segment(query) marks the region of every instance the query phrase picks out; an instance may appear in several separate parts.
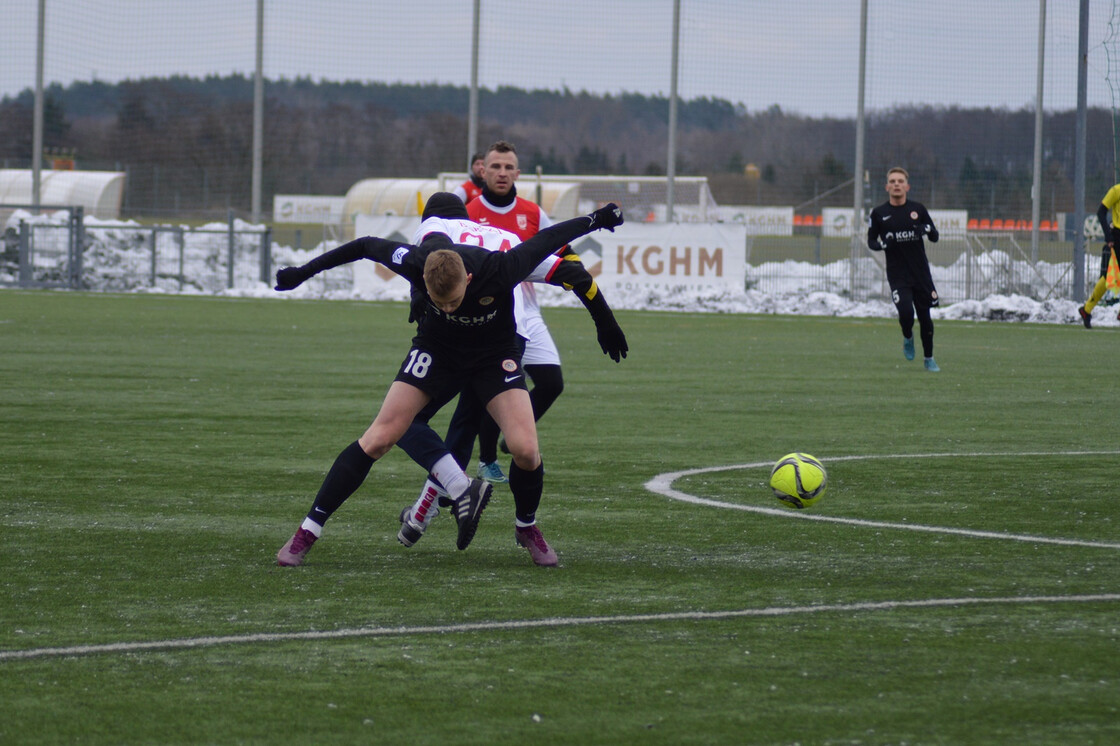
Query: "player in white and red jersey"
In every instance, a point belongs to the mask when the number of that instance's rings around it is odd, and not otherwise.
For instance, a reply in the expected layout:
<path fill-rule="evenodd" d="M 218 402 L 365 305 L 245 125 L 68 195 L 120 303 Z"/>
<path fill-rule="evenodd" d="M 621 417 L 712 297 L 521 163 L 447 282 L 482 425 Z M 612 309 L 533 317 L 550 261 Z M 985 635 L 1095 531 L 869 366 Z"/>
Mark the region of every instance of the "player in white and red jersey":
<path fill-rule="evenodd" d="M 543 282 L 572 289 L 588 309 L 595 321 L 601 346 L 617 363 L 627 352 L 626 341 L 596 285 L 576 255 L 554 256 L 543 261 L 514 294 L 517 333 L 524 341 L 522 367 L 535 385 L 529 395 L 536 421 L 561 392 L 562 382 L 558 352 L 541 315 L 533 282 Z M 490 416 L 469 395 L 461 395 L 444 442 L 464 467 L 471 456 L 475 437 L 479 437 L 482 454 L 495 469 L 499 428 Z M 489 224 L 444 217 L 440 213 L 423 221 L 414 237 L 416 242 L 433 232 L 443 233 L 456 243 L 482 246 L 494 251 L 507 251 L 526 238 Z M 512 468 L 509 481 L 515 504 L 515 538 L 528 550 L 535 564 L 546 566 L 557 565 L 557 557 L 535 523 L 541 495 L 517 488 Z M 402 530 L 398 537 L 407 547 L 418 540 L 426 529 L 433 502 L 439 491 L 434 480 L 429 479 L 414 504 L 401 513 Z M 427 443 L 435 443 L 430 432 L 415 428 L 399 444 L 416 460 Z M 488 161 L 495 153 L 494 148 L 505 143 L 497 143 L 488 154 Z M 489 426 L 488 436 L 480 435 L 480 429 Z M 466 206 L 468 215 L 472 205 L 481 202 L 481 198 Z M 484 463 L 479 476 L 487 477 Z M 502 155 L 516 156 L 511 151 L 502 151 Z M 422 419 L 421 427 L 426 429 L 426 419 Z M 526 203 L 539 210 L 535 203 Z M 536 225 L 531 236 L 538 232 Z"/>

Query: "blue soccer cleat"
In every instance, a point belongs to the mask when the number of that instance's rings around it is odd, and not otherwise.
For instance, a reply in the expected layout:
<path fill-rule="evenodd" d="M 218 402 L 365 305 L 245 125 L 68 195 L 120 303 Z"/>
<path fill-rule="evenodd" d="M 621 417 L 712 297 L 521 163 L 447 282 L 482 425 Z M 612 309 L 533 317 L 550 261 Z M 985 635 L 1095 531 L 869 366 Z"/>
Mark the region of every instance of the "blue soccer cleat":
<path fill-rule="evenodd" d="M 907 360 L 914 360 L 915 356 L 915 352 L 914 341 L 912 337 L 908 338 L 904 338 L 903 345 L 903 351 L 904 355 Z"/>
<path fill-rule="evenodd" d="M 480 462 L 478 473 L 478 477 L 493 484 L 502 483 L 508 483 L 508 478 L 503 472 L 499 464 L 496 462 Z"/>

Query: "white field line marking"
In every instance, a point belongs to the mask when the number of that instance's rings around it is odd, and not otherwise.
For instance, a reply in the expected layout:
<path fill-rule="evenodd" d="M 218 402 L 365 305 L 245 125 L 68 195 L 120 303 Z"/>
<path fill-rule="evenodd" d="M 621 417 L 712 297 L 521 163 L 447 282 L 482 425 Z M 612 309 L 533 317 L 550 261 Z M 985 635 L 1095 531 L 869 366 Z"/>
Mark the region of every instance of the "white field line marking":
<path fill-rule="evenodd" d="M 111 652 L 136 652 L 199 648 L 231 644 L 426 635 L 611 624 L 781 616 L 830 612 L 849 612 L 976 605 L 1108 602 L 1120 601 L 1120 594 L 1094 594 L 1090 595 L 935 599 L 749 609 L 717 612 L 684 612 L 638 615 L 554 618 L 430 626 L 362 628 L 294 633 L 263 633 L 63 647 L 0 651 L 0 661 L 53 657 L 72 657 Z M 660 475 L 645 484 L 647 489 L 670 498 L 698 504 L 780 516 L 864 526 L 956 534 L 968 536 L 1071 545 L 1120 548 L 1120 544 L 1057 539 L 999 533 L 829 517 L 789 510 L 748 506 L 698 498 L 672 489 L 671 484 L 680 477 L 717 471 L 769 467 L 769 461 L 747 464 L 700 468 Z M 1120 455 L 1120 450 L 1040 453 L 900 454 L 834 457 L 826 461 L 913 458 Z"/>
<path fill-rule="evenodd" d="M 415 636 L 595 625 L 731 619 L 737 618 L 770 617 L 837 612 L 858 612 L 918 608 L 990 605 L 1119 602 L 1120 593 L 1060 596 L 1032 596 L 981 598 L 971 597 L 796 606 L 705 612 L 686 612 L 586 617 L 559 617 L 531 620 L 498 621 L 428 626 L 374 627 L 288 633 L 261 633 L 63 647 L 0 651 L 0 661 L 52 657 L 74 657 L 100 653 L 153 651 L 200 648 L 242 643 L 329 640 L 350 638 Z"/>
<path fill-rule="evenodd" d="M 757 468 L 771 468 L 772 462 L 757 462 L 745 464 L 698 468 L 658 475 L 643 485 L 648 490 L 669 498 L 695 504 L 814 521 L 819 521 L 874 528 L 894 529 L 1036 543 L 1057 545 L 1120 549 L 1120 543 L 1114 542 L 1067 539 L 906 523 L 877 521 L 830 516 L 804 510 L 765 507 L 724 502 L 698 497 L 673 489 L 671 485 L 679 478 L 710 472 Z M 1007 457 L 1080 456 L 1120 455 L 1120 451 L 1069 451 L 1071 452 L 960 453 L 862 455 L 822 458 L 822 462 L 886 459 Z"/>

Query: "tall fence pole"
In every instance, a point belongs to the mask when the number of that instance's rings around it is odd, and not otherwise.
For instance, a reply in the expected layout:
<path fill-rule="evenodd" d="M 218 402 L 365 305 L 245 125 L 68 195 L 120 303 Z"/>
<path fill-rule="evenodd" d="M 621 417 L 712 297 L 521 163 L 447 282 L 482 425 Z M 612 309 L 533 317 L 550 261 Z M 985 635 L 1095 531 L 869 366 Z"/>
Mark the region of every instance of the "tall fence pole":
<path fill-rule="evenodd" d="M 861 252 L 860 234 L 862 223 L 862 212 L 864 197 L 863 189 L 865 165 L 865 92 L 868 0 L 861 0 L 860 34 L 855 153 L 853 188 L 854 195 L 853 206 L 851 249 L 851 260 L 849 264 L 849 291 L 854 296 L 856 285 L 856 264 Z"/>
<path fill-rule="evenodd" d="M 45 25 L 45 0 L 39 0 L 38 7 L 38 31 L 33 123 L 32 166 L 32 203 L 37 213 L 41 200 L 41 179 L 44 119 L 44 96 L 43 87 L 44 65 Z"/>
<path fill-rule="evenodd" d="M 668 137 L 666 201 L 666 222 L 672 222 L 674 216 L 676 161 L 678 103 L 679 32 L 680 24 L 680 0 L 674 0 L 672 38 Z"/>
<path fill-rule="evenodd" d="M 468 174 L 472 173 L 472 164 L 470 159 L 477 150 L 479 108 L 478 101 L 478 87 L 480 20 L 480 0 L 474 0 L 473 7 L 473 16 L 471 62 L 471 75 L 469 95 L 467 158 L 467 168 Z"/>
<path fill-rule="evenodd" d="M 1032 191 L 1031 262 L 1037 265 L 1039 257 L 1039 223 L 1040 219 L 1043 123 L 1043 99 L 1045 56 L 1046 0 L 1040 0 L 1039 15 L 1037 57 L 1036 107 L 1035 119 L 1033 165 L 1034 173 Z"/>
<path fill-rule="evenodd" d="M 1087 118 L 1087 69 L 1089 0 L 1081 0 L 1079 14 L 1077 89 L 1077 111 L 1075 127 L 1075 155 L 1074 196 L 1073 278 L 1072 297 L 1078 300 L 1085 293 L 1085 261 L 1084 228 L 1086 165 L 1087 145 L 1086 140 Z"/>
<path fill-rule="evenodd" d="M 263 87 L 263 46 L 264 0 L 257 0 L 256 33 L 256 53 L 254 83 L 253 116 L 251 194 L 251 219 L 254 224 L 259 224 L 261 215 L 261 206 L 263 147 L 263 108 L 264 104 Z"/>

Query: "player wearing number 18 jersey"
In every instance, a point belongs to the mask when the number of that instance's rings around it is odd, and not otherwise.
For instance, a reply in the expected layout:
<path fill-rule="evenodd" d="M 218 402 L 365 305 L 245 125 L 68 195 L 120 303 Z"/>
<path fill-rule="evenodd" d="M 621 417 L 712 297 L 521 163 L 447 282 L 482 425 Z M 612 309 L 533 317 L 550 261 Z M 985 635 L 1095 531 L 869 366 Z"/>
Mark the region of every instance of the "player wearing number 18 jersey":
<path fill-rule="evenodd" d="M 546 258 L 514 293 L 517 331 L 525 346 L 523 369 L 535 380 L 534 395 L 540 387 L 536 374 L 540 367 L 529 365 L 530 354 L 535 354 L 542 336 L 536 325 L 543 325 L 538 306 L 527 301 L 524 291 L 534 283 L 546 283 L 572 290 L 589 310 L 596 324 L 600 346 L 616 363 L 627 354 L 626 339 L 592 277 L 574 255 L 563 258 L 553 255 Z M 536 564 L 550 566 L 557 564 L 558 559 L 535 524 L 541 491 L 524 487 L 522 473 L 515 458 L 509 481 L 515 508 L 515 535 L 519 543 L 527 548 Z M 444 209 L 423 220 L 413 240 L 419 241 L 432 232 L 444 233 L 460 244 L 481 245 L 493 251 L 504 251 L 522 242 L 521 238 L 510 232 L 456 217 L 454 210 Z M 461 466 L 468 464 L 481 421 L 489 420 L 477 397 L 469 390 L 462 393 L 448 429 L 446 445 Z M 398 537 L 402 544 L 410 547 L 422 536 L 435 513 L 434 502 L 442 497 L 437 479 L 429 478 L 414 504 L 400 513 L 402 526 Z M 426 423 L 445 402 L 434 399 L 421 413 L 399 444 L 418 464 L 430 460 L 425 454 L 439 439 Z M 536 396 L 531 396 L 534 419 L 539 418 Z M 491 449 L 496 449 L 497 429 L 495 425 Z M 552 344 L 545 327 L 543 336 Z"/>
<path fill-rule="evenodd" d="M 370 237 L 349 242 L 299 267 L 284 268 L 277 272 L 277 290 L 290 290 L 320 271 L 361 259 L 372 259 L 407 279 L 426 302 L 412 345 L 372 424 L 358 440 L 343 450 L 327 474 L 306 520 L 276 556 L 278 565 L 299 565 L 319 535 L 326 520 L 362 484 L 373 463 L 395 445 L 424 407 L 450 390 L 470 389 L 516 440 L 515 461 L 526 471 L 525 482 L 543 486 L 543 474 L 529 398 L 520 366 L 513 310 L 513 289 L 561 245 L 599 228 L 611 229 L 622 222 L 621 211 L 613 205 L 586 216 L 561 223 L 507 252 L 491 252 L 478 247 L 454 244 L 447 235 L 431 234 L 417 246 Z M 459 549 L 469 545 L 489 496 L 488 487 L 468 478 L 449 453 L 428 467 L 454 498 L 459 527 Z M 439 198 L 458 201 L 451 193 L 440 193 Z"/>

